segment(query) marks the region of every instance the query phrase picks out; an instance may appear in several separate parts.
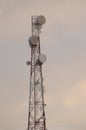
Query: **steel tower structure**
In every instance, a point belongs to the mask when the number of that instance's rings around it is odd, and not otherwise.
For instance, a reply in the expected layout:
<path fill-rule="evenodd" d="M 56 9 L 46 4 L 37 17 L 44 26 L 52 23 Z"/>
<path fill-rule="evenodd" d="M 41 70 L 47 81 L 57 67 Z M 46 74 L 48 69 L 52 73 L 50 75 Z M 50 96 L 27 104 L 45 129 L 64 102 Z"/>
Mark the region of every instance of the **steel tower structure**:
<path fill-rule="evenodd" d="M 46 122 L 45 111 L 44 94 L 43 78 L 42 73 L 42 66 L 43 64 L 46 60 L 46 56 L 43 54 L 41 54 L 40 45 L 40 36 L 42 25 L 45 24 L 46 20 L 44 16 L 40 15 L 41 16 L 33 16 L 31 17 L 32 29 L 32 35 L 29 39 L 29 45 L 31 49 L 31 61 L 27 61 L 27 65 L 30 65 L 30 84 L 29 101 L 29 105 L 28 122 L 28 129 L 26 130 L 46 130 Z"/>

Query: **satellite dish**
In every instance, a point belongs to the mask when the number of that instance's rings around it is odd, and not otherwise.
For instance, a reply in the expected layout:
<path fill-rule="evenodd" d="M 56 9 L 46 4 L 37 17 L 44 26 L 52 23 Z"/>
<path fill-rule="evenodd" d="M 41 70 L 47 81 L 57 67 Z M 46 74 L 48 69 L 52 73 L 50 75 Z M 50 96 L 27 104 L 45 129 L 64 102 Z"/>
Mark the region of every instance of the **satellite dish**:
<path fill-rule="evenodd" d="M 34 35 L 29 38 L 29 43 L 30 47 L 32 47 L 37 46 L 38 38 Z"/>
<path fill-rule="evenodd" d="M 45 55 L 44 54 L 40 54 L 38 58 L 38 60 L 37 64 L 41 65 L 46 62 L 47 59 Z"/>
<path fill-rule="evenodd" d="M 38 16 L 36 20 L 37 20 L 37 23 L 41 25 L 45 24 L 46 20 L 44 16 L 40 15 L 41 16 Z"/>
<path fill-rule="evenodd" d="M 26 62 L 27 65 L 31 65 L 31 62 L 29 61 Z"/>

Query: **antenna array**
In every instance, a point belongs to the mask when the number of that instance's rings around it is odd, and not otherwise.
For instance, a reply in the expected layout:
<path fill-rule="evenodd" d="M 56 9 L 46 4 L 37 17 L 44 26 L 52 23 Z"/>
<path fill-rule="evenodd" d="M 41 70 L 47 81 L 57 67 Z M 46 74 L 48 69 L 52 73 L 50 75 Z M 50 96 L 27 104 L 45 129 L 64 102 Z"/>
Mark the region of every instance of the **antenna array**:
<path fill-rule="evenodd" d="M 29 105 L 28 122 L 28 129 L 26 130 L 46 130 L 46 125 L 45 108 L 44 97 L 44 93 L 45 89 L 44 91 L 43 81 L 42 70 L 42 66 L 46 60 L 46 56 L 45 55 L 41 53 L 40 46 L 40 34 L 42 26 L 45 24 L 46 20 L 44 16 L 40 15 L 41 16 L 32 16 L 31 20 L 32 26 L 32 35 L 29 39 L 29 45 L 31 49 L 31 61 L 27 61 L 27 65 L 30 65 L 30 84 L 29 101 Z"/>

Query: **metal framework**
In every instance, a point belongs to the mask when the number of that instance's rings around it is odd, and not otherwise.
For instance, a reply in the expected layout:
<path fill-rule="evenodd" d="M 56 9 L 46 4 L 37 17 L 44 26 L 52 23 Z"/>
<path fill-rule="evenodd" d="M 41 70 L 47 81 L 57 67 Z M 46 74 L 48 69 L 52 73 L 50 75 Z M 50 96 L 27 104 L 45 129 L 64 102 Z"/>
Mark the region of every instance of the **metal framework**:
<path fill-rule="evenodd" d="M 26 63 L 28 64 L 26 65 L 30 65 L 30 84 L 29 101 L 29 105 L 28 122 L 28 129 L 26 130 L 46 130 L 46 122 L 45 111 L 44 94 L 44 90 L 43 81 L 42 70 L 43 60 L 45 60 L 45 58 L 42 54 L 41 56 L 40 43 L 40 32 L 42 25 L 43 24 L 44 24 L 45 20 L 44 18 L 43 20 L 43 16 L 33 16 L 31 17 L 32 29 L 32 39 L 35 35 L 37 41 L 36 42 L 38 43 L 33 43 L 31 44 L 35 44 L 31 46 L 30 44 L 31 50 L 31 61 Z M 31 43 L 30 41 L 29 39 L 29 43 Z M 41 57 L 39 60 L 40 55 Z M 37 20 L 38 18 L 38 22 Z M 41 23 L 42 21 L 43 23 Z M 33 38 L 32 40 L 34 40 Z"/>

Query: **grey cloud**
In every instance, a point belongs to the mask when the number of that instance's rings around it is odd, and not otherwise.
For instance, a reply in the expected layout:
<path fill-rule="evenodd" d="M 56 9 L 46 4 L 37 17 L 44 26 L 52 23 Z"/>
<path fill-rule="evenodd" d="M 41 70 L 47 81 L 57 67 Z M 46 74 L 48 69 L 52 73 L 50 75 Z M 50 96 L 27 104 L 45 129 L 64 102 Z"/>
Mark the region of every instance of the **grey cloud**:
<path fill-rule="evenodd" d="M 71 87 L 71 81 L 73 77 L 67 71 L 65 67 L 65 73 L 63 73 L 63 70 L 58 70 L 57 72 L 54 65 L 52 69 L 50 68 L 51 71 L 49 71 L 48 70 L 50 76 L 47 76 L 50 78 L 50 82 L 47 82 L 47 87 L 49 88 L 46 88 L 48 92 L 47 91 L 48 96 L 47 98 L 48 102 L 48 106 L 49 110 L 47 109 L 48 116 L 48 120 L 49 124 L 50 124 L 54 124 L 55 128 L 59 128 L 63 130 L 63 129 L 68 130 L 70 126 L 70 128 L 71 130 L 73 129 L 75 130 L 79 128 L 80 129 L 82 128 L 84 130 L 85 128 L 85 122 L 86 114 L 85 110 L 86 108 L 86 104 L 85 100 L 86 96 L 85 92 L 86 90 L 86 79 L 84 82 L 83 80 L 79 82 L 78 80 L 74 85 L 73 83 Z M 63 78 L 61 78 L 59 72 L 60 71 L 61 74 L 62 72 Z M 65 77 L 70 77 L 66 79 L 68 80 L 65 80 Z M 69 80 L 70 84 L 66 84 Z M 54 74 L 54 80 L 52 77 Z M 59 78 L 60 77 L 61 79 L 60 80 L 59 82 Z M 58 78 L 57 74 L 58 75 L 60 76 Z M 50 74 L 51 72 L 52 74 L 51 76 Z M 56 68 L 58 68 L 57 65 Z M 50 127 L 51 129 L 52 125 Z M 52 113 L 54 114 L 51 114 Z M 53 120 L 53 123 L 52 122 Z"/>

